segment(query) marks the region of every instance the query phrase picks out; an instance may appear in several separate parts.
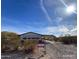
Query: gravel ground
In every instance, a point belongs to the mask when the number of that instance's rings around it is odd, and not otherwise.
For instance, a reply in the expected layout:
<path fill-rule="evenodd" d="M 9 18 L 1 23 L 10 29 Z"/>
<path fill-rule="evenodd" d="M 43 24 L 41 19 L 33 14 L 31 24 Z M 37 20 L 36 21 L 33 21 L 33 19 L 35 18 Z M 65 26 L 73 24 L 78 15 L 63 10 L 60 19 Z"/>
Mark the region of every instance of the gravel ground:
<path fill-rule="evenodd" d="M 67 45 L 59 43 L 54 43 L 52 44 L 47 44 L 46 47 L 47 54 L 50 55 L 51 59 L 77 59 L 77 47 L 73 45 Z"/>
<path fill-rule="evenodd" d="M 7 53 L 5 54 L 1 54 L 1 59 L 23 59 L 27 56 L 21 53 Z"/>
<path fill-rule="evenodd" d="M 39 49 L 39 52 L 38 52 L 38 50 L 37 50 L 37 54 L 36 55 L 26 55 L 21 53 L 10 53 L 10 54 L 1 54 L 1 59 L 28 59 L 28 57 L 33 57 L 34 56 L 34 57 L 37 57 L 37 55 L 39 56 L 39 55 L 44 54 L 41 52 L 42 50 L 46 50 L 46 55 L 44 55 L 43 57 L 37 58 L 36 59 L 77 59 L 77 47 L 73 45 L 65 45 L 65 44 L 62 44 L 57 42 L 57 43 L 56 42 L 52 44 L 49 43 L 45 45 L 45 48 L 44 49 Z M 40 53 L 39 53 L 40 52 Z"/>

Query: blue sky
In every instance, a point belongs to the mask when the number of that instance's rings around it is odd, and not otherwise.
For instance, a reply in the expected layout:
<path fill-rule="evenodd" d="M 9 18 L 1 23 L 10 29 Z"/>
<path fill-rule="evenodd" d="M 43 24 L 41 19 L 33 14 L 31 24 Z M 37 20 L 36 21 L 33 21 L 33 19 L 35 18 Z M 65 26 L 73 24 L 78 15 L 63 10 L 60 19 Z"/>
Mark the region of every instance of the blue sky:
<path fill-rule="evenodd" d="M 34 32 L 42 34 L 51 34 L 57 36 L 59 36 L 67 34 L 76 35 L 77 28 L 76 24 L 77 26 L 76 22 L 77 18 L 76 15 L 77 17 L 76 10 L 76 0 L 2 0 L 1 3 L 1 23 L 2 31 L 6 31 L 15 32 L 19 34 L 21 34 L 27 32 Z M 69 5 L 74 5 L 75 7 L 75 11 L 71 13 L 67 13 L 67 11 L 66 10 Z"/>

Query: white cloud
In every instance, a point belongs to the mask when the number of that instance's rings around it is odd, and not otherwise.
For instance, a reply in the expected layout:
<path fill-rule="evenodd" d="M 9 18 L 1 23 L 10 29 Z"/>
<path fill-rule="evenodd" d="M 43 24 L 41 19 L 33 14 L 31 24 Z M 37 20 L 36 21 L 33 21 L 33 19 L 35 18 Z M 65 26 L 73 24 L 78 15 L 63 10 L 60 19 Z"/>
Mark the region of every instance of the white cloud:
<path fill-rule="evenodd" d="M 76 32 L 76 28 L 70 29 L 67 27 L 63 25 L 59 26 L 53 26 L 55 27 L 51 26 L 43 28 L 41 28 L 41 33 L 43 34 L 47 34 L 52 35 L 50 34 L 57 36 L 65 35 L 69 34 L 72 35 L 76 35 L 77 31 Z"/>
<path fill-rule="evenodd" d="M 50 28 L 50 26 L 43 29 L 42 32 L 44 34 L 59 34 L 60 33 L 64 34 L 68 32 L 70 30 L 68 28 L 63 25 L 64 26 L 51 26 Z M 60 34 L 60 35 L 61 35 L 62 34 Z"/>
<path fill-rule="evenodd" d="M 74 27 L 71 31 L 71 32 L 76 31 L 77 31 L 77 27 Z"/>
<path fill-rule="evenodd" d="M 16 27 L 8 26 L 4 26 L 6 27 L 2 27 L 1 30 L 2 31 L 6 31 L 18 33 L 18 34 L 21 33 Z"/>
<path fill-rule="evenodd" d="M 49 22 L 51 23 L 51 18 L 48 13 L 45 7 L 44 6 L 43 2 L 44 3 L 43 1 L 45 0 L 40 0 L 40 4 L 42 9 L 46 16 Z"/>
<path fill-rule="evenodd" d="M 65 33 L 69 31 L 68 28 L 63 25 L 64 26 L 60 26 L 52 27 L 47 27 L 48 32 L 61 32 Z"/>
<path fill-rule="evenodd" d="M 8 25 L 10 26 L 3 26 L 1 27 L 1 31 L 5 31 L 14 32 L 20 34 L 27 32 L 32 31 L 33 28 L 30 26 L 25 26 L 27 27 L 22 26 L 24 27 L 12 26 Z"/>
<path fill-rule="evenodd" d="M 58 17 L 55 19 L 59 21 L 59 22 L 63 20 L 63 18 L 62 17 Z"/>
<path fill-rule="evenodd" d="M 39 33 L 40 34 L 45 34 L 59 36 L 68 34 L 72 35 L 76 35 L 77 33 L 77 27 L 75 27 L 71 29 L 70 30 L 67 26 L 61 25 L 57 26 L 54 26 L 42 27 L 38 29 L 39 28 L 33 27 L 26 27 L 25 29 L 25 27 L 21 29 L 22 28 L 18 28 L 21 30 L 16 29 L 19 27 L 14 27 L 10 26 L 6 27 L 2 27 L 2 31 L 8 31 L 15 32 L 19 34 L 25 33 L 26 32 L 30 32 L 30 31 Z"/>
<path fill-rule="evenodd" d="M 77 27 L 74 27 L 74 28 L 70 30 L 69 34 L 72 35 L 77 35 Z"/>
<path fill-rule="evenodd" d="M 59 28 L 59 32 L 67 33 L 69 30 L 66 26 L 60 26 Z"/>
<path fill-rule="evenodd" d="M 55 7 L 64 5 L 62 4 L 61 4 L 59 0 L 44 0 L 45 6 L 50 7 L 55 6 Z"/>

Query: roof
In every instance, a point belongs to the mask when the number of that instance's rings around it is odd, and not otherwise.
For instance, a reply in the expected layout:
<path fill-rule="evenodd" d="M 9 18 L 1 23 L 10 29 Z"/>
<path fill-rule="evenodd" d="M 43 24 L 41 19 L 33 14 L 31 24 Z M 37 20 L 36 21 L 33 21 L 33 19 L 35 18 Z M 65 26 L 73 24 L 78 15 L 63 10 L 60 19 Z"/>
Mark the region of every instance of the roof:
<path fill-rule="evenodd" d="M 33 32 L 26 32 L 28 33 L 21 34 L 20 37 L 23 38 L 39 38 L 47 36 L 45 37 L 51 37 L 55 38 L 55 36 L 53 35 L 44 35 Z"/>
<path fill-rule="evenodd" d="M 41 38 L 41 34 L 36 33 L 32 32 L 26 32 L 28 33 L 21 34 L 20 37 L 23 38 L 36 38 L 34 37 L 38 38 Z"/>

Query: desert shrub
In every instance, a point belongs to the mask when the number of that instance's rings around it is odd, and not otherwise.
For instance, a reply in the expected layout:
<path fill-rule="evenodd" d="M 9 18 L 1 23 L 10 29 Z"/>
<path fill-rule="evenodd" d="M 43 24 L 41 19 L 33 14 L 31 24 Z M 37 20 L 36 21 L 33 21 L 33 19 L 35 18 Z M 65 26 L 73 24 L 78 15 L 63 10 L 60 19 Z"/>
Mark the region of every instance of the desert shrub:
<path fill-rule="evenodd" d="M 11 32 L 1 32 L 1 50 L 6 50 L 6 48 L 9 48 L 11 51 L 11 49 L 15 49 L 19 46 L 19 42 L 20 38 L 18 35 L 18 34 Z"/>
<path fill-rule="evenodd" d="M 77 36 L 66 36 L 62 37 L 60 37 L 59 36 L 58 41 L 65 43 L 63 44 L 77 44 Z"/>
<path fill-rule="evenodd" d="M 35 40 L 25 40 L 24 43 L 24 48 L 27 49 L 34 47 L 38 42 Z"/>
<path fill-rule="evenodd" d="M 38 41 L 33 39 L 34 40 L 30 39 L 32 40 L 29 39 L 25 39 L 27 40 L 21 40 L 20 45 L 20 47 L 23 49 L 19 51 L 23 51 L 25 53 L 32 53 L 34 48 L 38 43 Z"/>
<path fill-rule="evenodd" d="M 44 40 L 55 41 L 56 41 L 56 37 L 52 35 L 43 35 L 42 38 Z"/>

